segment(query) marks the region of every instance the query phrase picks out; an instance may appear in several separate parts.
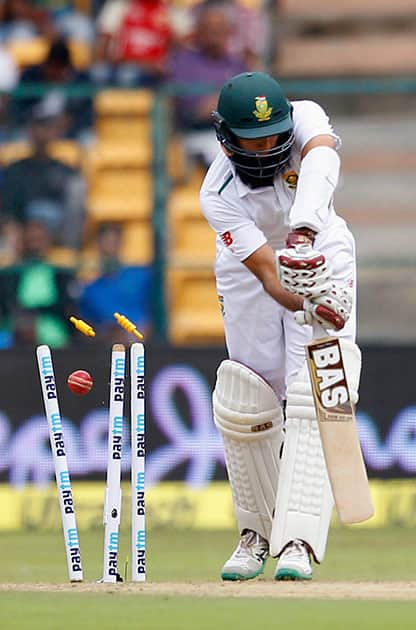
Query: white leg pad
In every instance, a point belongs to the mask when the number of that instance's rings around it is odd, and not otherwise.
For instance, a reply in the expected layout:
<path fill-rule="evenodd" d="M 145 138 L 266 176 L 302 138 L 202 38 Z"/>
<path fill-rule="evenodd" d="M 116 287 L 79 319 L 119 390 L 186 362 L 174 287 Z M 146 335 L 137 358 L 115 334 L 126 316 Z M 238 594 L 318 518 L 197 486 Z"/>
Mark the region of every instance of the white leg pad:
<path fill-rule="evenodd" d="M 213 396 L 214 420 L 223 438 L 227 469 L 239 531 L 251 528 L 269 541 L 270 537 L 279 472 L 279 459 L 282 440 L 283 413 L 276 395 L 271 387 L 257 374 L 242 364 L 229 360 L 222 362 L 217 372 L 217 381 Z"/>
<path fill-rule="evenodd" d="M 306 542 L 310 547 L 317 562 L 322 562 L 325 552 L 328 533 L 334 502 L 323 453 L 306 361 L 293 383 L 289 386 L 287 394 L 286 429 L 274 518 L 270 543 L 270 552 L 272 556 L 278 556 L 289 542 L 297 538 Z M 358 387 L 360 371 L 358 346 L 348 341 L 341 339 L 341 344 L 351 397 L 355 403 L 358 399 Z"/>
<path fill-rule="evenodd" d="M 333 506 L 333 498 L 324 460 L 317 421 L 297 418 L 288 418 L 286 424 L 286 432 L 281 465 L 281 472 L 276 500 L 276 506 L 270 544 L 270 552 L 272 556 L 278 556 L 287 544 L 297 538 L 306 542 L 312 550 L 316 561 L 321 562 L 324 556 L 328 532 Z"/>

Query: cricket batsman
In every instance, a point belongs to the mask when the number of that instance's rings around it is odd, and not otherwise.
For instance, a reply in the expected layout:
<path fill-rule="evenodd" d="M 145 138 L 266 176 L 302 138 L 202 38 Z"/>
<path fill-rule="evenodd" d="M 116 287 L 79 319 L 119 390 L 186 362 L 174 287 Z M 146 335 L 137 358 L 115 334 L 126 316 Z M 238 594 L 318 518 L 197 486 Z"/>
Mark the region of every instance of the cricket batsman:
<path fill-rule="evenodd" d="M 275 579 L 309 580 L 312 576 L 312 561 L 321 562 L 324 556 L 333 504 L 333 499 L 322 451 L 305 357 L 305 344 L 312 340 L 313 321 L 343 340 L 351 399 L 356 402 L 361 364 L 360 353 L 355 343 L 356 268 L 354 239 L 344 220 L 335 213 L 333 198 L 340 174 L 339 140 L 321 106 L 309 100 L 289 102 L 276 79 L 257 71 L 233 76 L 223 85 L 212 119 L 221 149 L 208 171 L 200 192 L 201 207 L 208 222 L 217 235 L 216 283 L 223 316 L 228 358 L 219 365 L 213 399 L 214 419 L 223 439 L 228 473 L 240 539 L 234 552 L 222 567 L 222 580 L 248 580 L 262 573 L 269 554 L 278 557 Z"/>

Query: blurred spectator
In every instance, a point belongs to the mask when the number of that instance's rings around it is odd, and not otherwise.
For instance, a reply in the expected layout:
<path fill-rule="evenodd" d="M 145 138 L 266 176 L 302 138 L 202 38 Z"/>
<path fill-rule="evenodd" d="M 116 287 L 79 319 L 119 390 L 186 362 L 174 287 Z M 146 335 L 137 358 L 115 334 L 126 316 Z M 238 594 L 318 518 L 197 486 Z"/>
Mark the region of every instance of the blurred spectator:
<path fill-rule="evenodd" d="M 35 4 L 47 10 L 58 32 L 67 39 L 84 41 L 92 44 L 94 38 L 95 32 L 92 16 L 88 15 L 86 11 L 81 11 L 77 9 L 77 3 L 70 0 L 35 0 Z"/>
<path fill-rule="evenodd" d="M 107 0 L 98 16 L 97 24 L 98 36 L 97 34 L 96 62 L 92 71 L 93 78 L 98 82 L 123 86 L 141 86 L 152 87 L 158 84 L 166 76 L 168 55 L 172 41 L 173 35 L 170 20 L 168 3 L 163 0 Z"/>
<path fill-rule="evenodd" d="M 194 32 L 195 45 L 191 47 L 179 46 L 171 57 L 171 81 L 176 89 L 175 107 L 177 124 L 182 131 L 186 150 L 190 157 L 200 159 L 207 167 L 218 153 L 218 145 L 212 127 L 210 114 L 216 107 L 219 89 L 228 77 L 244 72 L 247 68 L 243 60 L 231 56 L 228 50 L 229 38 L 232 32 L 232 23 L 227 7 L 216 5 L 203 7 L 197 15 Z"/>
<path fill-rule="evenodd" d="M 84 284 L 79 302 L 79 311 L 82 317 L 92 325 L 100 338 L 109 342 L 119 341 L 124 334 L 114 319 L 113 315 L 115 311 L 119 312 L 129 318 L 146 337 L 149 333 L 151 328 L 151 291 L 152 271 L 150 266 L 128 266 L 123 264 L 121 258 L 122 236 L 121 225 L 113 223 L 106 223 L 99 227 L 96 237 L 97 258 L 94 278 Z"/>
<path fill-rule="evenodd" d="M 5 46 L 0 43 L 0 141 L 9 141 L 12 126 L 11 124 L 9 112 L 10 102 L 10 96 L 6 93 L 11 91 L 17 86 L 19 79 L 19 71 L 13 58 Z"/>
<path fill-rule="evenodd" d="M 23 226 L 23 248 L 21 262 L 4 268 L 0 272 L 0 295 L 1 313 L 0 346 L 5 347 L 12 345 L 28 345 L 47 344 L 55 348 L 63 347 L 69 342 L 72 331 L 67 319 L 74 311 L 73 296 L 75 285 L 75 278 L 72 270 L 55 267 L 46 260 L 51 243 L 51 237 L 48 227 L 43 221 L 31 220 Z"/>
<path fill-rule="evenodd" d="M 48 11 L 41 7 L 35 6 L 36 3 L 25 0 L 1 0 L 0 5 L 0 42 L 7 44 L 17 40 L 28 40 L 40 35 L 47 37 L 53 37 L 56 33 L 53 23 L 49 15 Z"/>
<path fill-rule="evenodd" d="M 214 8 L 216 7 L 225 9 L 228 13 L 232 26 L 231 31 L 227 40 L 227 52 L 234 57 L 243 59 L 248 69 L 253 70 L 263 70 L 263 60 L 265 52 L 266 28 L 264 17 L 260 10 L 248 7 L 235 0 L 205 0 L 195 5 L 192 10 L 193 17 L 197 20 L 201 12 L 210 7 Z"/>
<path fill-rule="evenodd" d="M 36 104 L 43 104 L 48 109 L 48 102 L 53 102 L 55 108 L 59 107 L 66 115 L 66 124 L 63 130 L 65 138 L 75 138 L 81 141 L 90 133 L 93 123 L 93 100 L 91 95 L 81 93 L 86 86 L 88 92 L 89 78 L 88 73 L 78 70 L 73 64 L 69 47 L 65 40 L 57 39 L 51 43 L 46 59 L 43 63 L 27 67 L 23 72 L 21 78 L 21 84 L 37 84 L 45 86 L 45 95 L 34 98 L 26 98 L 17 102 L 18 112 L 18 121 L 23 122 L 27 117 L 28 112 Z M 68 88 L 73 91 L 66 95 L 61 88 Z"/>
<path fill-rule="evenodd" d="M 7 92 L 13 90 L 17 86 L 19 79 L 19 71 L 15 62 L 14 59 L 5 46 L 0 43 L 0 91 L 3 92 L 3 91 Z"/>
<path fill-rule="evenodd" d="M 21 260 L 23 253 L 23 228 L 22 224 L 17 222 L 13 219 L 6 217 L 4 217 L 1 222 L 0 227 L 0 267 L 11 265 Z"/>
<path fill-rule="evenodd" d="M 50 230 L 54 244 L 70 248 L 77 249 L 81 246 L 85 209 L 84 205 L 85 183 L 81 173 L 58 160 L 51 157 L 48 153 L 48 145 L 59 137 L 60 129 L 64 122 L 62 116 L 46 109 L 42 105 L 35 107 L 29 130 L 33 153 L 28 157 L 11 163 L 5 167 L 0 183 L 1 215 L 3 220 L 12 220 L 21 224 L 34 219 L 41 219 L 46 222 Z"/>

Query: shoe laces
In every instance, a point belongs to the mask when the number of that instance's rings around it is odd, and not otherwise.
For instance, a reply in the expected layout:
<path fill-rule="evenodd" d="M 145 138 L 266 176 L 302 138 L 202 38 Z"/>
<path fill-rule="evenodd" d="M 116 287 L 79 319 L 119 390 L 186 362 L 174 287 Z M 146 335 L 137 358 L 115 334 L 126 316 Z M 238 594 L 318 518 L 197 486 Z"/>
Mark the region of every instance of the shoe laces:
<path fill-rule="evenodd" d="M 307 547 L 303 541 L 296 539 L 290 543 L 283 552 L 282 556 L 290 555 L 292 557 L 300 558 L 304 558 L 305 554 L 309 557 L 309 553 Z"/>
<path fill-rule="evenodd" d="M 269 552 L 269 545 L 266 539 L 256 532 L 252 530 L 246 530 L 242 535 L 240 541 L 238 551 L 246 549 L 252 552 L 264 554 Z"/>

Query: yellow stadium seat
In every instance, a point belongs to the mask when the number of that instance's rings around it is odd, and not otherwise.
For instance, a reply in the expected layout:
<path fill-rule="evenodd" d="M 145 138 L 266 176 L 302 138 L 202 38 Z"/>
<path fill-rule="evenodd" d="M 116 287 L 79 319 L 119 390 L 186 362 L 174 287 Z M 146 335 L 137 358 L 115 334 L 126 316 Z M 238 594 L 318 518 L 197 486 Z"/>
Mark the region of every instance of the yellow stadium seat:
<path fill-rule="evenodd" d="M 208 224 L 200 209 L 197 198 L 194 192 L 191 194 L 177 194 L 170 200 L 168 217 L 170 240 L 170 256 L 176 263 L 183 262 L 188 263 L 192 261 L 197 265 L 213 263 L 215 256 L 215 234 Z"/>
<path fill-rule="evenodd" d="M 51 248 L 48 252 L 48 261 L 52 264 L 58 267 L 65 267 L 74 268 L 77 266 L 79 258 L 79 252 L 75 250 L 68 248 L 56 246 Z"/>
<path fill-rule="evenodd" d="M 124 223 L 123 228 L 122 260 L 125 264 L 134 265 L 139 265 L 150 264 L 153 260 L 154 251 L 153 242 L 153 229 L 150 221 L 129 221 Z"/>
<path fill-rule="evenodd" d="M 174 184 L 181 183 L 186 180 L 187 172 L 186 153 L 183 144 L 179 139 L 174 137 L 170 141 L 167 148 L 167 169 L 170 180 Z"/>
<path fill-rule="evenodd" d="M 200 173 L 192 176 L 191 181 L 195 180 L 192 185 L 182 186 L 173 190 L 168 201 L 168 216 L 170 239 L 170 256 L 177 264 L 181 262 L 186 263 L 192 262 L 196 265 L 207 264 L 212 264 L 215 257 L 215 234 L 208 224 L 202 213 L 199 202 L 199 189 L 201 180 Z"/>
<path fill-rule="evenodd" d="M 196 344 L 219 343 L 223 342 L 223 325 L 217 298 L 214 275 L 212 271 L 200 269 L 170 269 L 167 274 L 169 302 L 169 334 L 171 342 L 177 344 Z"/>
<path fill-rule="evenodd" d="M 92 51 L 91 47 L 87 42 L 79 40 L 74 40 L 69 42 L 69 47 L 71 52 L 71 56 L 74 66 L 81 70 L 85 70 L 89 68 L 91 64 L 92 60 Z"/>
<path fill-rule="evenodd" d="M 86 154 L 86 169 L 90 172 L 96 171 L 102 169 L 115 167 L 118 168 L 125 166 L 129 168 L 133 167 L 140 168 L 149 168 L 152 164 L 152 147 L 150 143 L 142 142 L 136 144 L 132 144 L 123 142 L 113 142 L 100 142 L 90 148 Z"/>
<path fill-rule="evenodd" d="M 152 140 L 152 133 L 150 121 L 146 118 L 139 117 L 115 116 L 96 117 L 95 126 L 96 134 L 100 142 L 114 142 L 128 144 L 142 144 L 151 146 Z"/>
<path fill-rule="evenodd" d="M 197 265 L 202 264 L 213 263 L 215 256 L 215 235 L 214 233 L 204 218 L 189 217 L 181 221 L 172 221 L 170 232 L 172 240 L 171 241 L 170 256 L 174 259 L 176 263 L 188 263 L 193 262 Z"/>
<path fill-rule="evenodd" d="M 0 163 L 4 166 L 6 166 L 12 162 L 23 159 L 29 156 L 32 152 L 29 143 L 21 141 L 22 142 L 12 142 L 8 143 L 0 144 Z"/>
<path fill-rule="evenodd" d="M 36 65 L 42 63 L 47 56 L 50 45 L 50 41 L 43 37 L 37 37 L 27 40 L 17 40 L 10 42 L 6 47 L 14 59 L 15 63 L 22 68 L 32 65 Z M 78 69 L 85 69 L 90 65 L 92 56 L 91 49 L 87 43 L 77 40 L 69 42 L 69 46 L 73 63 Z"/>
<path fill-rule="evenodd" d="M 100 169 L 88 180 L 87 204 L 89 219 L 93 221 L 125 220 L 129 219 L 150 217 L 153 207 L 153 184 L 151 175 L 148 171 L 131 168 L 121 167 L 122 168 Z"/>
<path fill-rule="evenodd" d="M 79 168 L 82 164 L 83 153 L 81 147 L 76 141 L 61 139 L 63 140 L 57 140 L 50 144 L 49 149 L 51 156 L 61 161 L 74 168 Z"/>
<path fill-rule="evenodd" d="M 152 92 L 145 90 L 104 90 L 95 96 L 94 105 L 96 117 L 95 124 L 96 133 L 100 141 L 114 141 L 132 144 L 139 144 L 144 143 L 150 146 L 152 142 L 152 129 L 150 113 L 152 109 L 154 98 Z"/>
<path fill-rule="evenodd" d="M 77 142 L 69 140 L 57 140 L 49 144 L 48 151 L 51 156 L 75 168 L 81 166 L 82 156 L 82 151 L 80 146 Z M 15 142 L 0 144 L 0 163 L 5 166 L 10 163 L 30 156 L 32 151 L 29 143 L 24 141 Z"/>
<path fill-rule="evenodd" d="M 100 91 L 96 96 L 94 102 L 95 113 L 98 117 L 107 116 L 124 116 L 147 117 L 151 111 L 153 106 L 154 98 L 152 91 L 143 89 L 139 90 L 111 89 Z"/>
<path fill-rule="evenodd" d="M 38 64 L 43 62 L 46 57 L 48 51 L 49 43 L 47 39 L 42 37 L 37 37 L 27 40 L 16 40 L 12 41 L 7 45 L 7 49 L 14 59 L 15 63 L 20 67 L 24 67 Z"/>

